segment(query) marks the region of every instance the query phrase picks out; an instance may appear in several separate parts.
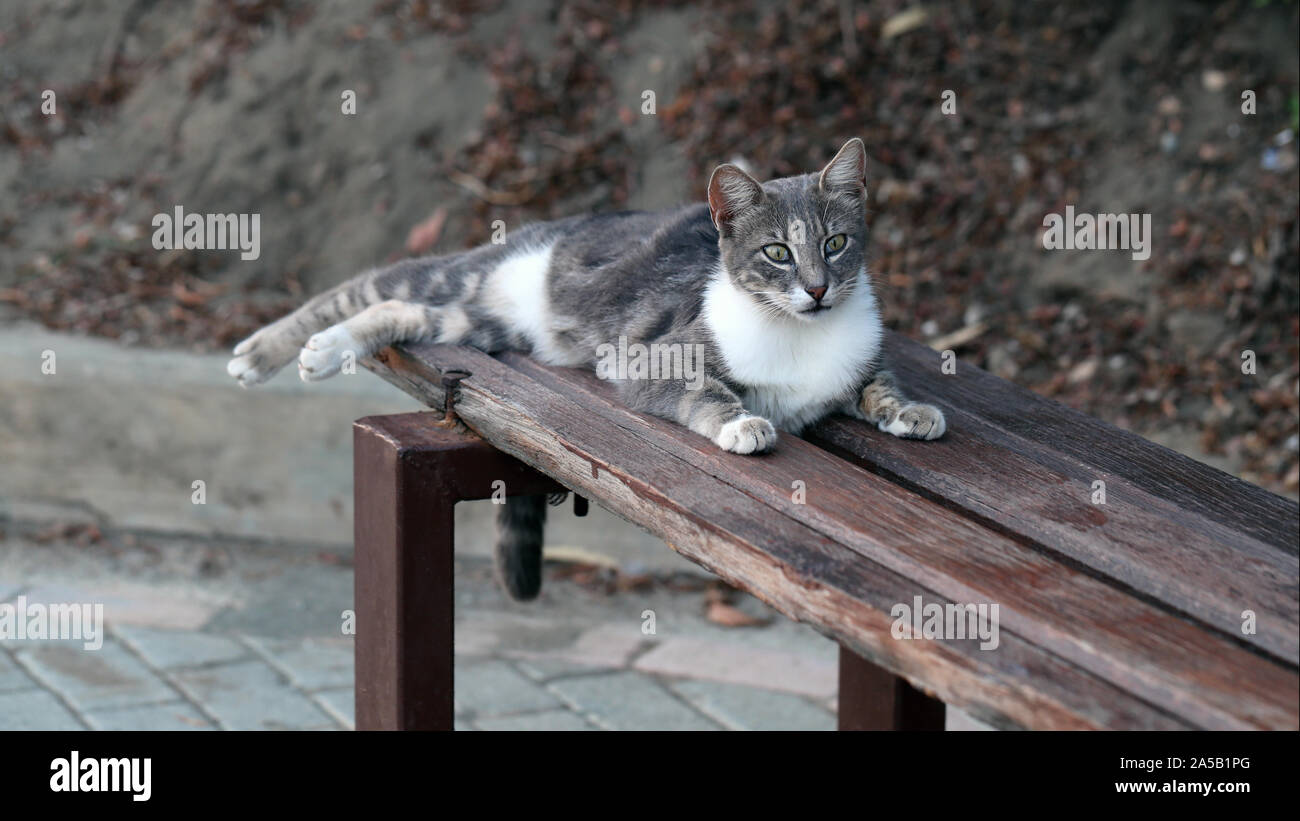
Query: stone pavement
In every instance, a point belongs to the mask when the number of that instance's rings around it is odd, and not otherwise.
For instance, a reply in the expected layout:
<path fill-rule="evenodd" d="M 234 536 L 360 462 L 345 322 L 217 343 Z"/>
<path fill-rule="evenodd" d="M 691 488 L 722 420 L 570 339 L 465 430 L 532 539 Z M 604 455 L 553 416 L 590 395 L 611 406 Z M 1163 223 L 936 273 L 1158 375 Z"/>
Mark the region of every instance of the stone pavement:
<path fill-rule="evenodd" d="M 249 544 L 205 545 L 188 538 L 105 533 L 88 545 L 66 532 L 55 538 L 10 524 L 0 552 L 0 602 L 103 602 L 108 634 L 99 650 L 86 650 L 80 641 L 0 640 L 0 729 L 344 729 L 352 726 L 352 644 L 341 632 L 341 614 L 351 607 L 351 568 L 341 555 Z M 571 579 L 575 565 L 551 564 L 544 598 L 533 606 L 515 605 L 499 595 L 484 560 L 467 556 L 457 568 L 457 727 L 461 729 L 829 729 L 834 726 L 835 647 L 814 632 L 776 616 L 765 627 L 723 628 L 703 619 L 708 582 L 679 576 L 651 584 L 639 578 L 637 591 L 605 593 L 613 571 L 578 568 L 588 580 Z M 757 617 L 773 617 L 757 601 L 741 599 L 735 606 Z M 653 636 L 642 631 L 645 611 L 655 611 Z"/>
<path fill-rule="evenodd" d="M 103 602 L 108 634 L 101 649 L 87 650 L 78 642 L 0 640 L 0 729 L 344 729 L 352 727 L 352 644 L 341 632 L 341 613 L 351 607 L 351 567 L 340 554 L 245 543 L 201 544 L 189 538 L 106 533 L 87 544 L 63 532 L 55 539 L 11 525 L 0 545 L 0 601 Z M 711 582 L 682 575 L 632 579 L 625 592 L 608 592 L 620 577 L 611 570 L 551 562 L 543 598 L 532 606 L 510 603 L 494 588 L 488 563 L 471 555 L 457 564 L 456 727 L 463 730 L 833 729 L 836 691 L 836 645 L 743 595 L 731 600 L 736 610 L 767 623 L 743 628 L 722 627 L 704 618 Z M 652 611 L 654 633 L 642 630 Z"/>

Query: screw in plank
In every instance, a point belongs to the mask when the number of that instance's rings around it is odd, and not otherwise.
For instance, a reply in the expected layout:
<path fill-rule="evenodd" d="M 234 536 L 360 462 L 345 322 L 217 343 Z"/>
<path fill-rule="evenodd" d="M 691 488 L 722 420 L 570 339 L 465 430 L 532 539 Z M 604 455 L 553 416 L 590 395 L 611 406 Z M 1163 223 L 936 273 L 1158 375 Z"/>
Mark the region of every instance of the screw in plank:
<path fill-rule="evenodd" d="M 445 426 L 454 426 L 457 421 L 454 409 L 455 398 L 460 382 L 472 375 L 470 372 L 461 370 L 448 370 L 443 373 L 441 379 L 441 385 L 444 390 L 443 417 L 441 424 Z"/>

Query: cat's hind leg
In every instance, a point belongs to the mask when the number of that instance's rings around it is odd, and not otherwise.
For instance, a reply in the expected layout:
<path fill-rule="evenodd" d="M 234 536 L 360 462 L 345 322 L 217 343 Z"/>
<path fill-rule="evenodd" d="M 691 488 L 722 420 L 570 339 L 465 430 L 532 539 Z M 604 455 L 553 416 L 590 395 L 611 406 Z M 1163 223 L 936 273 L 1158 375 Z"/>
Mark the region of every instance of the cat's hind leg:
<path fill-rule="evenodd" d="M 256 332 L 237 346 L 226 370 L 246 387 L 265 381 L 298 356 L 305 344 L 317 334 L 388 300 L 396 300 L 405 304 L 439 305 L 455 302 L 461 291 L 462 279 L 450 270 L 459 257 L 452 256 L 403 260 L 386 267 L 366 272 L 315 297 L 289 315 Z"/>
<path fill-rule="evenodd" d="M 460 306 L 435 306 L 396 300 L 387 300 L 371 306 L 346 320 L 313 335 L 305 341 L 298 357 L 299 374 L 304 381 L 319 381 L 338 373 L 346 362 L 355 362 L 395 343 L 427 340 L 436 342 L 457 343 L 463 341 L 471 329 L 469 318 Z"/>
<path fill-rule="evenodd" d="M 306 341 L 314 334 L 358 312 L 381 298 L 375 283 L 377 273 L 373 272 L 342 284 L 314 298 L 290 314 L 257 331 L 234 347 L 232 358 L 227 365 L 227 372 L 238 380 L 244 388 L 266 381 L 295 358 Z"/>
<path fill-rule="evenodd" d="M 261 329 L 241 342 L 234 348 L 232 358 L 227 365 L 227 372 L 246 388 L 264 382 L 295 358 L 303 343 L 318 327 L 311 324 L 308 315 L 296 312 Z"/>

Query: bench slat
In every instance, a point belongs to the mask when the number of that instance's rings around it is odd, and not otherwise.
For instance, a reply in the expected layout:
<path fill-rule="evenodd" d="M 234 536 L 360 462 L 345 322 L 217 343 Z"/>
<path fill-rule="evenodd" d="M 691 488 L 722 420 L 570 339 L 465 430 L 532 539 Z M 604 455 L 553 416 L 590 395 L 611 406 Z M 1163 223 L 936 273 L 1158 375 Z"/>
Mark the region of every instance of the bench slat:
<path fill-rule="evenodd" d="M 1297 675 L 1182 619 L 1046 555 L 996 535 L 948 510 L 918 506 L 918 498 L 877 476 L 869 475 L 807 443 L 788 437 L 773 455 L 742 461 L 671 423 L 634 414 L 619 403 L 608 386 L 586 371 L 544 367 L 519 354 L 506 354 L 503 359 L 518 370 L 565 394 L 582 408 L 645 427 L 643 436 L 788 515 L 953 600 L 999 602 L 1003 625 L 1160 704 L 1183 701 L 1183 714 L 1201 722 L 1227 722 L 1211 726 L 1232 726 L 1235 720 L 1296 722 L 1293 694 L 1300 690 Z M 796 505 L 791 498 L 791 483 L 798 478 L 806 483 L 806 504 Z M 914 451 L 924 451 L 943 443 L 901 442 Z M 938 538 L 925 530 L 939 528 Z M 865 430 L 866 424 L 845 420 Z"/>
<path fill-rule="evenodd" d="M 1229 530 L 1295 555 L 1300 554 L 1300 505 L 1243 480 L 1009 382 L 973 365 L 958 363 L 955 375 L 942 375 L 940 354 L 917 342 L 888 331 L 885 341 L 886 357 L 907 388 L 943 404 L 944 409 L 957 408 L 1016 435 L 1098 469 L 1100 474 L 1120 477 L 1179 508 L 1225 525 Z"/>
<path fill-rule="evenodd" d="M 671 541 L 682 553 L 758 594 L 792 617 L 805 620 L 928 691 L 990 719 L 1030 726 L 1181 724 L 1206 727 L 1296 726 L 1296 674 L 1198 628 L 801 442 L 790 442 L 771 457 L 744 460 L 744 475 L 734 469 L 736 460 L 670 423 L 631 413 L 610 399 L 608 387 L 581 372 L 545 368 L 521 357 L 509 367 L 477 352 L 424 346 L 405 352 L 384 352 L 390 379 L 423 387 L 425 400 L 436 404 L 437 367 L 457 366 L 475 373 L 463 386 L 458 414 L 495 444 Z M 963 667 L 951 653 L 972 642 L 895 641 L 889 637 L 889 607 L 918 595 L 935 595 L 938 601 L 993 601 L 1001 604 L 1004 650 L 969 654 Z M 793 511 L 788 488 L 795 477 L 807 481 L 809 504 Z M 859 584 L 890 579 L 886 590 L 854 587 Z M 547 387 L 523 375 L 531 370 Z M 1231 677 L 1245 672 L 1252 684 Z"/>
<path fill-rule="evenodd" d="M 939 402 L 948 413 L 950 434 L 933 447 L 919 448 L 849 419 L 833 418 L 809 433 L 809 439 L 872 470 L 1028 543 L 1042 546 L 1209 626 L 1230 639 L 1250 644 L 1294 665 L 1300 658 L 1300 563 L 1295 554 L 1233 529 L 1228 516 L 1206 517 L 1197 509 L 1179 507 L 1184 494 L 1169 491 L 1189 475 L 1209 471 L 1224 505 L 1283 512 L 1294 522 L 1300 512 L 1294 503 L 1197 463 L 1195 471 L 1186 470 L 1186 457 L 1037 396 L 1018 393 L 1002 403 L 1026 402 L 1025 418 L 1039 420 L 1011 431 L 970 410 L 968 395 L 1007 384 L 972 366 L 960 365 L 956 375 L 941 374 L 938 354 L 895 335 L 890 342 L 894 365 L 904 388 L 921 400 Z M 1120 476 L 1096 465 L 1100 454 L 1114 443 L 1141 455 L 1147 467 Z M 1073 429 L 1088 429 L 1094 445 L 1087 461 L 1056 448 L 1055 443 L 1070 443 Z M 1153 465 L 1163 458 L 1172 475 L 1153 491 L 1130 478 L 1149 479 Z M 1091 504 L 1093 480 L 1106 481 L 1106 505 Z M 1256 613 L 1256 633 L 1242 635 L 1243 610 Z M 1053 437 L 1042 439 L 1047 417 L 1058 418 Z M 1286 539 L 1284 522 L 1268 531 L 1277 539 Z M 1040 433 L 1037 439 L 1024 438 L 1027 431 Z"/>
<path fill-rule="evenodd" d="M 889 606 L 917 594 L 944 605 L 945 599 L 771 509 L 681 459 L 662 453 L 617 426 L 480 354 L 454 349 L 424 349 L 414 352 L 388 350 L 367 366 L 436 407 L 442 405 L 434 357 L 445 368 L 472 370 L 476 376 L 464 383 L 456 409 L 461 419 L 482 430 L 494 445 L 520 458 L 627 519 L 664 537 L 677 551 L 725 579 L 756 594 L 789 617 L 810 624 L 949 703 L 965 706 L 973 715 L 1000 726 L 1036 726 L 1063 729 L 1118 727 L 1133 729 L 1179 729 L 1192 725 L 1004 630 L 998 653 L 981 652 L 973 641 L 896 641 L 889 637 Z M 573 443 L 576 430 L 584 441 L 600 442 L 602 455 L 591 454 Z M 546 407 L 545 428 L 529 414 L 534 407 Z M 629 462 L 638 465 L 635 476 L 621 466 Z M 502 383 L 509 384 L 508 397 L 499 392 Z"/>

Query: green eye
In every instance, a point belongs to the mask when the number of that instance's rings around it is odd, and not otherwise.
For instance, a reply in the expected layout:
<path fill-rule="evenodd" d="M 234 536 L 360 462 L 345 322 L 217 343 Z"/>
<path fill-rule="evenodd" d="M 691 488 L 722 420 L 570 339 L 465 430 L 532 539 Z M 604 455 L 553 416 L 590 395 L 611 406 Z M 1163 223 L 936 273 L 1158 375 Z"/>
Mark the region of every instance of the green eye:
<path fill-rule="evenodd" d="M 790 250 L 786 245 L 779 243 L 774 243 L 763 246 L 762 250 L 767 257 L 773 261 L 778 262 L 785 262 L 789 260 L 791 256 Z"/>
<path fill-rule="evenodd" d="M 837 252 L 844 248 L 847 240 L 845 234 L 836 234 L 825 241 L 825 251 L 828 256 Z"/>

